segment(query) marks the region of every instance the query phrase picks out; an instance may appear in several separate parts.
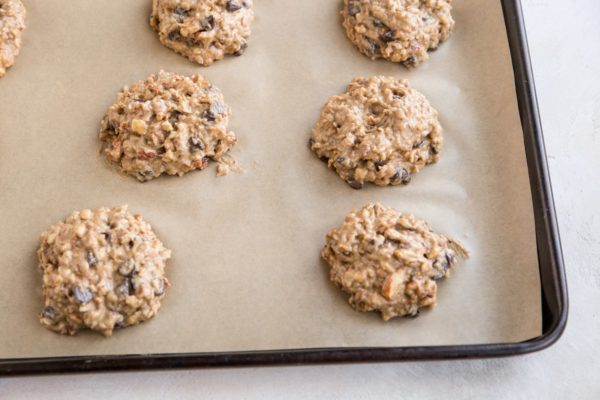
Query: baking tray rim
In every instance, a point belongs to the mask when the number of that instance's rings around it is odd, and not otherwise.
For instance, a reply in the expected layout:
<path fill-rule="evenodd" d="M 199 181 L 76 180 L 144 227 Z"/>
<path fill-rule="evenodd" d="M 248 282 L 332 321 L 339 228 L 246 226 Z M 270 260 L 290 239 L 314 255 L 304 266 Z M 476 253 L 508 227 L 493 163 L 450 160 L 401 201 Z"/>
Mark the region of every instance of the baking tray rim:
<path fill-rule="evenodd" d="M 524 137 L 533 203 L 542 292 L 542 308 L 543 328 L 540 336 L 524 342 L 462 345 L 395 347 L 313 348 L 309 349 L 206 353 L 145 354 L 0 359 L 0 376 L 106 371 L 194 368 L 207 367 L 233 367 L 376 362 L 413 361 L 487 358 L 520 355 L 536 352 L 552 346 L 561 336 L 565 329 L 568 317 L 568 297 L 564 265 L 541 124 L 520 0 L 501 0 L 509 43 L 515 79 L 519 110 Z"/>

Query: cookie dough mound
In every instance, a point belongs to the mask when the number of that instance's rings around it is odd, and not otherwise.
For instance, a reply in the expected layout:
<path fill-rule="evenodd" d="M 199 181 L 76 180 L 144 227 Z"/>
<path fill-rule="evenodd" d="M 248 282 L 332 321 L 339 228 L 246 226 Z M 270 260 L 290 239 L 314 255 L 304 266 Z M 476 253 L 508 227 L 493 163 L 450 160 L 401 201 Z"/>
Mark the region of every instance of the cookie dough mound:
<path fill-rule="evenodd" d="M 436 305 L 437 280 L 447 277 L 457 262 L 457 256 L 467 257 L 467 253 L 458 243 L 431 231 L 426 223 L 410 215 L 404 215 L 378 204 L 368 204 L 361 209 L 346 216 L 344 223 L 338 228 L 330 230 L 327 234 L 322 256 L 331 267 L 330 279 L 345 292 L 350 295 L 349 304 L 358 311 L 380 311 L 384 320 L 404 316 L 417 316 L 420 308 Z"/>
<path fill-rule="evenodd" d="M 0 77 L 4 76 L 7 68 L 11 67 L 20 51 L 21 45 L 21 39 L 22 33 L 25 28 L 25 21 L 26 11 L 24 6 L 20 0 L 0 0 Z"/>
<path fill-rule="evenodd" d="M 365 55 L 372 59 L 382 58 L 395 62 L 401 62 L 409 68 L 418 66 L 428 58 L 428 50 L 435 50 L 440 43 L 448 39 L 454 27 L 454 21 L 451 15 L 452 5 L 452 0 L 344 0 L 344 7 L 342 11 L 343 25 L 349 38 L 358 48 Z"/>
<path fill-rule="evenodd" d="M 213 62 L 223 59 L 226 54 L 241 55 L 247 47 L 247 40 L 251 32 L 250 27 L 254 17 L 252 0 L 153 0 L 153 8 L 150 24 L 158 33 L 162 44 L 192 61 L 204 66 L 210 66 Z"/>
<path fill-rule="evenodd" d="M 361 189 L 366 181 L 380 186 L 409 184 L 412 174 L 417 173 L 421 168 L 438 160 L 442 144 L 442 129 L 438 120 L 438 113 L 429 103 L 423 94 L 411 88 L 407 81 L 388 77 L 370 77 L 368 78 L 355 78 L 348 87 L 346 93 L 332 97 L 323 108 L 319 119 L 313 130 L 309 145 L 312 150 L 333 169 L 353 188 Z"/>
<path fill-rule="evenodd" d="M 117 100 L 108 110 L 101 123 L 99 138 L 102 143 L 102 150 L 109 161 L 119 166 L 121 170 L 143 182 L 159 177 L 163 173 L 181 176 L 193 170 L 201 170 L 207 167 L 209 160 L 219 161 L 218 174 L 223 175 L 227 173 L 229 166 L 235 165 L 232 160 L 224 156 L 236 142 L 236 135 L 227 131 L 230 109 L 224 101 L 221 91 L 199 75 L 188 77 L 162 71 L 143 80 L 123 89 L 119 94 Z"/>
<path fill-rule="evenodd" d="M 41 244 L 38 251 L 39 265 L 43 275 L 42 291 L 45 307 L 40 315 L 40 323 L 49 329 L 62 334 L 75 335 L 80 329 L 88 328 L 110 337 L 114 329 L 135 325 L 153 317 L 158 311 L 167 289 L 170 285 L 165 275 L 165 264 L 171 255 L 140 215 L 130 213 L 124 205 L 115 209 L 102 208 L 95 211 L 87 210 L 75 212 L 65 220 L 54 225 L 41 235 Z"/>

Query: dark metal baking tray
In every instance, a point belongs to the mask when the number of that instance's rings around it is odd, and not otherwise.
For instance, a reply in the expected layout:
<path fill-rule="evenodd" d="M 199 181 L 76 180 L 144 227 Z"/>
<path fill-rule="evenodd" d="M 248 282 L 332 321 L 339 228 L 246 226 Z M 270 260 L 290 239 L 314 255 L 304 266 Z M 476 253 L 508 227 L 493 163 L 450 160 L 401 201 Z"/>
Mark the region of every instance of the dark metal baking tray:
<path fill-rule="evenodd" d="M 376 348 L 330 348 L 224 353 L 196 353 L 124 355 L 33 358 L 0 360 L 0 375 L 44 374 L 51 373 L 210 367 L 225 367 L 289 365 L 364 362 L 385 362 L 419 360 L 438 360 L 498 357 L 520 355 L 545 349 L 557 341 L 565 329 L 568 312 L 568 296 L 560 241 L 538 107 L 520 1 L 516 0 L 502 0 L 505 21 L 512 59 L 518 103 L 524 138 L 533 203 L 542 296 L 542 335 L 524 342 L 470 345 L 431 346 Z"/>

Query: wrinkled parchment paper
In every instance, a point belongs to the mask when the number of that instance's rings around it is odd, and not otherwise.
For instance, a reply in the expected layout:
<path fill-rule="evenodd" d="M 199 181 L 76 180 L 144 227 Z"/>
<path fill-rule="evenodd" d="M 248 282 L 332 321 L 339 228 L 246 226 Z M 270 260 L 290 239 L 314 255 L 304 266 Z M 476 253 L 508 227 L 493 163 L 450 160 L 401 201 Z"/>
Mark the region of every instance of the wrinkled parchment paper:
<path fill-rule="evenodd" d="M 341 0 L 256 0 L 256 18 L 247 54 L 202 69 L 162 46 L 148 25 L 150 0 L 27 0 L 28 16 L 22 55 L 0 83 L 0 358 L 134 353 L 197 352 L 352 346 L 398 346 L 516 342 L 541 334 L 540 292 L 529 184 L 505 30 L 499 1 L 460 0 L 455 2 L 456 32 L 425 64 L 414 72 L 384 61 L 373 62 L 361 55 L 345 37 L 339 14 Z M 143 215 L 174 255 L 167 272 L 172 284 L 158 316 L 145 324 L 119 331 L 110 339 L 86 332 L 75 337 L 60 336 L 40 327 L 36 315 L 42 308 L 40 275 L 35 254 L 40 233 L 75 210 L 124 204 Z M 247 173 L 216 179 L 215 167 L 180 178 L 162 178 L 146 184 L 118 175 L 97 156 L 99 121 L 122 87 L 162 68 L 183 74 L 201 73 L 221 88 L 233 111 L 231 126 L 240 139 L 233 153 Z M 328 270 L 319 257 L 326 230 L 341 223 L 345 214 L 369 201 L 378 201 L 427 220 L 434 229 L 462 241 L 473 255 L 439 286 L 439 306 L 414 320 L 399 319 L 384 324 L 378 314 L 354 312 L 346 303 L 346 296 L 328 281 Z M 307 150 L 307 139 L 323 105 L 330 96 L 342 92 L 353 76 L 383 74 L 408 79 L 439 110 L 447 141 L 440 162 L 423 170 L 408 187 L 352 189 Z"/>

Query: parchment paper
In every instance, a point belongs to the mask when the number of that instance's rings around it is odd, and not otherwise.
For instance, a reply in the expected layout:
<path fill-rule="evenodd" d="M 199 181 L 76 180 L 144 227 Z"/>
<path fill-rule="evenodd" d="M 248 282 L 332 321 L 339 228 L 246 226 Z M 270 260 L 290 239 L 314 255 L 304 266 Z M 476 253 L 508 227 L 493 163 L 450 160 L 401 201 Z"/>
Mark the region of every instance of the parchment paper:
<path fill-rule="evenodd" d="M 148 25 L 150 0 L 27 0 L 28 15 L 22 55 L 0 83 L 0 358 L 135 353 L 228 351 L 346 346 L 396 346 L 516 342 L 541 334 L 540 292 L 530 192 L 506 35 L 499 1 L 461 0 L 455 2 L 456 32 L 423 66 L 413 71 L 385 61 L 373 62 L 361 55 L 345 37 L 339 14 L 341 1 L 255 0 L 256 19 L 247 54 L 202 69 L 162 46 Z M 159 315 L 147 323 L 120 331 L 108 339 L 92 332 L 66 338 L 40 327 L 36 314 L 42 309 L 41 282 L 35 254 L 40 233 L 75 210 L 123 204 L 144 216 L 174 255 L 167 269 L 172 284 Z M 240 136 L 233 153 L 247 173 L 216 179 L 214 167 L 179 178 L 162 178 L 146 184 L 118 175 L 97 156 L 99 121 L 122 87 L 161 69 L 187 74 L 201 73 L 221 88 L 234 113 L 230 127 Z M 378 314 L 354 312 L 346 303 L 346 296 L 329 282 L 327 266 L 319 259 L 326 230 L 341 223 L 345 214 L 369 201 L 378 201 L 427 220 L 434 229 L 462 241 L 473 255 L 439 286 L 439 306 L 414 320 L 399 319 L 384 324 Z M 439 164 L 425 168 L 408 187 L 351 189 L 307 149 L 307 139 L 323 105 L 330 96 L 342 92 L 352 77 L 378 74 L 407 78 L 439 110 L 447 141 Z"/>

